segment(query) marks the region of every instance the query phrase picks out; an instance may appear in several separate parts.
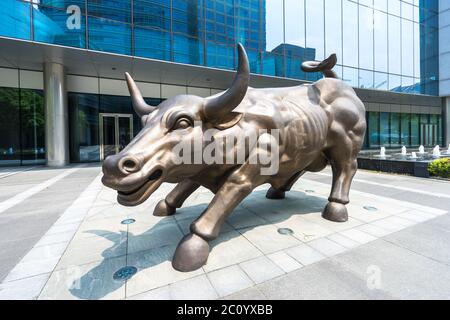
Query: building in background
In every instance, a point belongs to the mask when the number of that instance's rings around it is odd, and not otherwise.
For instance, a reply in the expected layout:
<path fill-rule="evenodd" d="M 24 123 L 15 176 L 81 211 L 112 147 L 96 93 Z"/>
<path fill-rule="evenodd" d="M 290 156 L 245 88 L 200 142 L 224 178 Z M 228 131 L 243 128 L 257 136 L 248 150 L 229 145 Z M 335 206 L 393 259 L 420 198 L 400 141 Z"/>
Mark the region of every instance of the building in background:
<path fill-rule="evenodd" d="M 244 43 L 249 56 L 254 87 L 295 85 L 320 78 L 320 74 L 304 74 L 300 68 L 302 61 L 321 60 L 336 52 L 339 60 L 336 70 L 340 77 L 354 87 L 366 106 L 368 125 L 365 148 L 391 147 L 445 144 L 449 142 L 450 88 L 450 0 L 187 0 L 3 0 L 0 12 L 0 159 L 0 165 L 14 165 L 47 162 L 51 165 L 62 165 L 69 162 L 99 161 L 109 154 L 119 151 L 142 127 L 133 109 L 122 74 L 129 71 L 136 80 L 148 102 L 155 105 L 164 99 L 177 94 L 186 93 L 208 96 L 227 88 L 233 77 L 232 71 L 236 66 L 236 42 Z"/>

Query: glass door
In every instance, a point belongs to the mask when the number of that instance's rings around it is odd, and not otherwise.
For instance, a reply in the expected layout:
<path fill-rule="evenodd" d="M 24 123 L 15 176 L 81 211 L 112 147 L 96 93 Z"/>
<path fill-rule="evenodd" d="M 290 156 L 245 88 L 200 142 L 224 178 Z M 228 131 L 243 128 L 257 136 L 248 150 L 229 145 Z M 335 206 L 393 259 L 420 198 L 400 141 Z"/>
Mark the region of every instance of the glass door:
<path fill-rule="evenodd" d="M 133 138 L 133 115 L 129 114 L 116 114 L 100 113 L 100 156 L 102 161 L 107 157 L 118 153 L 126 147 Z"/>

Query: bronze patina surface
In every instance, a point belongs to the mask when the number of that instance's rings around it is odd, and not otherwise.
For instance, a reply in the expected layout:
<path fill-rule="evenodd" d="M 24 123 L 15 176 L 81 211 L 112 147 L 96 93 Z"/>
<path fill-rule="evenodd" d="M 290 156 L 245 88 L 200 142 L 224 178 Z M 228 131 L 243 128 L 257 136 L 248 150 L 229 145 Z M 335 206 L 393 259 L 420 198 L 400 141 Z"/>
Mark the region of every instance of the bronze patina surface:
<path fill-rule="evenodd" d="M 155 207 L 154 214 L 160 216 L 172 215 L 197 188 L 204 186 L 216 194 L 208 207 L 191 225 L 191 233 L 183 238 L 176 249 L 172 264 L 175 269 L 186 272 L 198 269 L 206 263 L 210 250 L 208 242 L 218 237 L 222 225 L 237 205 L 257 187 L 266 183 L 272 184 L 266 195 L 270 199 L 283 199 L 294 183 L 307 171 L 316 172 L 323 170 L 328 163 L 332 166 L 333 180 L 329 202 L 323 211 L 323 218 L 337 222 L 344 222 L 348 220 L 346 205 L 349 201 L 349 191 L 353 177 L 357 169 L 357 155 L 361 148 L 366 130 L 365 111 L 364 106 L 351 86 L 338 79 L 332 69 L 336 63 L 336 56 L 332 55 L 322 62 L 305 62 L 301 68 L 306 72 L 323 72 L 324 78 L 314 83 L 286 88 L 255 89 L 249 87 L 250 72 L 248 58 L 243 47 L 238 44 L 239 64 L 234 81 L 228 91 L 206 98 L 190 95 L 180 95 L 164 101 L 157 107 L 147 105 L 131 76 L 127 73 L 126 78 L 136 113 L 141 117 L 144 128 L 120 154 L 108 157 L 103 164 L 103 184 L 118 191 L 118 203 L 127 206 L 135 206 L 144 202 L 163 182 L 177 183 L 174 189 Z M 173 149 L 182 142 L 192 141 L 210 129 L 215 129 L 215 139 L 232 136 L 235 142 L 252 135 L 261 138 L 265 130 L 278 130 L 279 136 L 277 148 L 262 148 L 258 145 L 247 142 L 248 150 L 242 151 L 236 146 L 224 152 L 223 159 L 243 152 L 243 162 L 208 163 L 204 161 L 180 164 L 179 155 Z M 269 175 L 261 174 L 262 165 L 250 160 L 263 155 L 277 158 L 279 162 L 277 172 Z M 211 142 L 203 141 L 200 147 L 203 151 Z"/>

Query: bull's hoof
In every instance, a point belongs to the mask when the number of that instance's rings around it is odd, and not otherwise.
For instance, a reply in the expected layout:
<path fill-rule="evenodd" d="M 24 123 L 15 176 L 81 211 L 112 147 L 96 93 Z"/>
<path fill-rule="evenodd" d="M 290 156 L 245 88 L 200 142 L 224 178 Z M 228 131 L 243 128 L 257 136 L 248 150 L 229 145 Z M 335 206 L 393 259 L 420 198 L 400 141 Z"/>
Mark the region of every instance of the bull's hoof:
<path fill-rule="evenodd" d="M 159 201 L 154 210 L 153 215 L 159 217 L 164 217 L 174 215 L 177 209 L 167 204 L 167 202 L 163 199 L 164 200 Z"/>
<path fill-rule="evenodd" d="M 194 271 L 200 268 L 206 264 L 209 254 L 210 248 L 208 242 L 199 236 L 194 234 L 188 234 L 179 243 L 174 255 L 172 263 L 173 268 L 181 272 L 189 272 Z"/>
<path fill-rule="evenodd" d="M 348 214 L 346 206 L 343 204 L 335 202 L 329 202 L 325 208 L 322 213 L 322 217 L 330 221 L 342 223 L 343 222 L 347 222 L 348 220 Z"/>
<path fill-rule="evenodd" d="M 267 199 L 276 200 L 280 200 L 285 199 L 285 192 L 271 187 L 267 192 L 266 197 Z"/>

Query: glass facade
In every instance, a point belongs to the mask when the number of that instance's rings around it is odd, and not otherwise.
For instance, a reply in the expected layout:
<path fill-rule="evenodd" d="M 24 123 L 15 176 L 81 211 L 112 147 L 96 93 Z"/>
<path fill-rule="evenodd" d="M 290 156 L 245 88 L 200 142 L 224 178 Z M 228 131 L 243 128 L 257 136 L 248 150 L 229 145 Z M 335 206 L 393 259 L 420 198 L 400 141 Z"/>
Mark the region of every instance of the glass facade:
<path fill-rule="evenodd" d="M 121 96 L 103 95 L 76 93 L 69 93 L 69 124 L 70 158 L 71 162 L 97 162 L 101 160 L 101 125 L 101 115 L 106 115 L 131 116 L 132 120 L 132 129 L 131 135 L 135 136 L 143 128 L 140 119 L 133 109 L 130 97 Z M 157 105 L 161 103 L 163 99 L 155 98 L 145 98 L 146 102 L 152 105 Z M 114 133 L 108 137 L 109 138 L 114 138 Z M 119 123 L 124 119 L 119 118 Z M 107 144 L 105 140 L 102 144 Z M 111 117 L 106 120 L 111 120 Z"/>
<path fill-rule="evenodd" d="M 15 165 L 45 163 L 45 126 L 44 105 L 43 92 L 39 90 L 8 88 L 0 87 L 0 165 Z"/>
<path fill-rule="evenodd" d="M 336 70 L 343 79 L 355 87 L 419 94 L 438 95 L 438 0 L 207 0 L 2 0 L 0 35 L 43 42 L 88 49 L 233 70 L 236 65 L 235 43 L 242 42 L 247 49 L 253 73 L 306 80 L 316 80 L 320 75 L 302 73 L 299 65 L 306 60 L 321 60 L 333 52 L 338 53 L 339 63 Z"/>
<path fill-rule="evenodd" d="M 365 149 L 378 149 L 382 147 L 398 149 L 403 146 L 410 147 L 418 147 L 422 145 L 429 147 L 433 147 L 437 145 L 443 145 L 443 134 L 442 119 L 441 115 L 387 112 L 370 112 L 366 113 L 367 129 L 364 146 Z"/>

